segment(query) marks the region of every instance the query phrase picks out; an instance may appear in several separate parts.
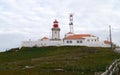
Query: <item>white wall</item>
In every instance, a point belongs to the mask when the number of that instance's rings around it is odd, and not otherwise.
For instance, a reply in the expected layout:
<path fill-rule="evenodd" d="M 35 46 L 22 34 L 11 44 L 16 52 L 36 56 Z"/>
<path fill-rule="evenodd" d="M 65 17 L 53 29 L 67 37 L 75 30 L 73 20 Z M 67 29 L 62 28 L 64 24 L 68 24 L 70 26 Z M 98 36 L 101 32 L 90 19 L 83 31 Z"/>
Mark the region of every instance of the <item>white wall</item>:
<path fill-rule="evenodd" d="M 45 40 L 41 41 L 43 40 L 33 41 L 23 41 L 21 45 L 21 47 L 34 47 L 35 46 L 39 47 L 44 46 L 83 46 L 96 47 L 110 47 L 110 44 L 106 44 L 102 41 L 98 41 L 100 40 L 96 38 L 98 37 L 87 37 L 84 39 L 75 39 L 77 40 L 73 39 L 65 39 L 64 41 L 62 40 Z M 71 44 L 70 42 L 71 40 L 72 42 Z M 69 42 L 68 44 L 67 41 L 69 41 Z M 78 40 L 79 42 L 80 43 L 77 42 Z M 81 41 L 83 42 L 80 42 Z"/>
<path fill-rule="evenodd" d="M 45 40 L 43 41 L 39 40 L 37 41 L 23 41 L 21 45 L 21 47 L 31 47 L 38 46 L 36 47 L 47 46 L 63 46 L 63 40 L 59 40 L 53 41 L 49 40 Z"/>
<path fill-rule="evenodd" d="M 110 45 L 108 44 L 106 44 L 102 41 L 98 41 L 100 40 L 96 37 L 87 37 L 84 39 L 65 39 L 64 41 L 64 45 L 69 46 L 83 46 L 96 47 L 110 47 Z M 80 43 L 81 42 L 78 43 L 77 41 L 83 41 Z M 70 42 L 71 40 L 72 42 L 71 44 Z M 69 42 L 68 44 L 67 41 L 69 41 Z"/>
<path fill-rule="evenodd" d="M 32 47 L 36 45 L 37 45 L 37 41 L 22 41 L 21 46 L 22 47 Z"/>

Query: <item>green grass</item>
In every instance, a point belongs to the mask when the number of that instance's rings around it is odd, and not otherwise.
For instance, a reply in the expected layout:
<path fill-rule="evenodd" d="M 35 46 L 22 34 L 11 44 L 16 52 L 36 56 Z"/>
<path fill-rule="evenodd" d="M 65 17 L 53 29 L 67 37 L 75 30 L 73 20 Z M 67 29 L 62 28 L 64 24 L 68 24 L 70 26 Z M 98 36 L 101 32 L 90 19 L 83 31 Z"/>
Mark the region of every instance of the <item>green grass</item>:
<path fill-rule="evenodd" d="M 112 51 L 108 48 L 104 48 L 84 47 L 75 46 L 75 47 L 64 46 L 62 47 L 50 47 L 32 48 L 23 48 L 18 51 L 13 50 L 1 53 L 0 54 L 0 75 L 94 75 L 95 72 L 101 72 L 105 71 L 106 67 L 110 65 L 114 60 L 120 58 L 120 54 L 116 53 Z M 25 68 L 25 66 L 29 66 L 32 68 Z"/>

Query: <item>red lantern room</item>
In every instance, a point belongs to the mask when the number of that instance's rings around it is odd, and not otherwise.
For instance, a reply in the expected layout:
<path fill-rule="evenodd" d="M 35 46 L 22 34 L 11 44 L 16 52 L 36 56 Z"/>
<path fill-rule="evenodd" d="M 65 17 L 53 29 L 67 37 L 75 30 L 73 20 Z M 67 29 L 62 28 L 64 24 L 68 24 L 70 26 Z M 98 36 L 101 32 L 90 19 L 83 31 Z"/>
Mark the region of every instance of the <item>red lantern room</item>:
<path fill-rule="evenodd" d="M 54 23 L 53 28 L 58 28 L 58 21 L 55 19 Z"/>

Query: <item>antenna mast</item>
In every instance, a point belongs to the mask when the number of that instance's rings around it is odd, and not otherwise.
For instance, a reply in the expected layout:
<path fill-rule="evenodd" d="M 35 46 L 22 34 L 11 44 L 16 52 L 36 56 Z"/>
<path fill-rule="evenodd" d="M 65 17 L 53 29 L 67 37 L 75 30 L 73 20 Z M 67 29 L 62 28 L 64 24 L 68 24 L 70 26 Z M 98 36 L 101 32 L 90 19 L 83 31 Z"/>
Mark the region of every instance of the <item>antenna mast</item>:
<path fill-rule="evenodd" d="M 113 50 L 112 38 L 111 29 L 111 25 L 109 25 L 109 35 L 110 39 L 111 49 Z"/>
<path fill-rule="evenodd" d="M 70 32 L 74 33 L 73 32 L 73 13 L 70 13 L 69 18 L 70 23 L 69 21 Z"/>

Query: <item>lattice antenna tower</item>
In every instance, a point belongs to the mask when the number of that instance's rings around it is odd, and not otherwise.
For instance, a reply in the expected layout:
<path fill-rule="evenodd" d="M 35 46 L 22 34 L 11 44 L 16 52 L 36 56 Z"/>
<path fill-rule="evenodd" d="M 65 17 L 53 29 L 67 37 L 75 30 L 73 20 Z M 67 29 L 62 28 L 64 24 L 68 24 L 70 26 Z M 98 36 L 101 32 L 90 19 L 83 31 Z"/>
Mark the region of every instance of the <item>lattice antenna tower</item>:
<path fill-rule="evenodd" d="M 70 32 L 74 33 L 73 32 L 73 13 L 70 13 L 69 16 L 69 22 Z"/>

